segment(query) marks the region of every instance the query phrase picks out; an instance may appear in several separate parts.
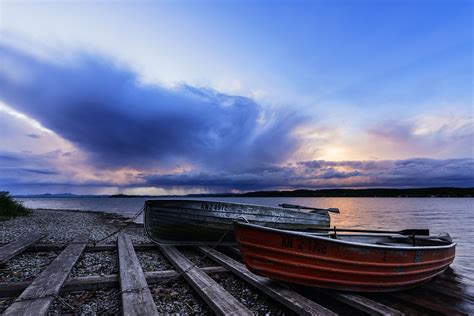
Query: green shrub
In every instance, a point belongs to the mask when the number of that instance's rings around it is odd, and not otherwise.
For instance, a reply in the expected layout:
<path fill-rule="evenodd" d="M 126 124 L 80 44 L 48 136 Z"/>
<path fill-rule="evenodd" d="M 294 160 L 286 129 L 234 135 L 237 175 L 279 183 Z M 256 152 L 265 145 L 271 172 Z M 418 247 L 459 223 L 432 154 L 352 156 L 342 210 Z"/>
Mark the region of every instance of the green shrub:
<path fill-rule="evenodd" d="M 30 214 L 30 211 L 26 208 L 19 202 L 14 200 L 10 195 L 9 192 L 1 191 L 0 192 L 0 218 L 6 218 L 16 216 L 22 216 Z"/>

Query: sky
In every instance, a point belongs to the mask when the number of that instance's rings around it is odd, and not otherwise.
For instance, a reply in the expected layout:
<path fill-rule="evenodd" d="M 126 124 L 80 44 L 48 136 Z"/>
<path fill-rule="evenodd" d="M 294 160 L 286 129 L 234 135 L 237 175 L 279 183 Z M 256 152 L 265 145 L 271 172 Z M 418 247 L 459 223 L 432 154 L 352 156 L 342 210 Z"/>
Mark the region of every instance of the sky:
<path fill-rule="evenodd" d="M 237 1 L 8 1 L 0 0 L 0 189 L 17 194 L 57 193 L 68 192 L 79 194 L 178 194 L 297 189 L 395 187 L 474 187 L 474 118 L 473 92 L 474 54 L 473 1 L 433 0 Z"/>

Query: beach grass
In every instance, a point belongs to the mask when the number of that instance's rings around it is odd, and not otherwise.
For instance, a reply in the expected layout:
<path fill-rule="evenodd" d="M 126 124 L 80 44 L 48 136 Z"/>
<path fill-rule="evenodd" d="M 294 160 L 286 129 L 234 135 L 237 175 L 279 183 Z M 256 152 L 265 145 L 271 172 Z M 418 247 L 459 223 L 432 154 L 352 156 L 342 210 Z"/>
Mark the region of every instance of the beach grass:
<path fill-rule="evenodd" d="M 4 191 L 0 191 L 0 221 L 8 219 L 12 217 L 29 215 L 31 212 L 19 202 L 13 199 L 9 192 Z"/>

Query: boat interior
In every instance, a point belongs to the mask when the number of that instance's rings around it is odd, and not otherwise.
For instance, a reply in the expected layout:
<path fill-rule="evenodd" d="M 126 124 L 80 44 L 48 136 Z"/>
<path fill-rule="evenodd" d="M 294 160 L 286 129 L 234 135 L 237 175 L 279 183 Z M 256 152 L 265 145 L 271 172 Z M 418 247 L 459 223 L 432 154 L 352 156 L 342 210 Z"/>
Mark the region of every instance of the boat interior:
<path fill-rule="evenodd" d="M 346 233 L 342 234 L 331 232 L 327 232 L 323 233 L 307 233 L 307 235 L 335 239 L 343 241 L 366 244 L 370 244 L 397 247 L 412 247 L 435 246 L 445 246 L 453 243 L 449 235 L 450 234 L 441 234 L 437 236 L 414 236 L 378 234 L 350 234 Z"/>

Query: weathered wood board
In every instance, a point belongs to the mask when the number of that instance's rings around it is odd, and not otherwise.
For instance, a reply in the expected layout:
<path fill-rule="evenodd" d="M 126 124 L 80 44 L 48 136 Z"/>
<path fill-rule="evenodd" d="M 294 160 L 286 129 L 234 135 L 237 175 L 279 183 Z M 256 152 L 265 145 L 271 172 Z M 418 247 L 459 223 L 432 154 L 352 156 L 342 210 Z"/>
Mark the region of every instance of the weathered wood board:
<path fill-rule="evenodd" d="M 146 279 L 138 260 L 133 245 L 129 236 L 123 235 L 118 235 L 118 242 L 119 263 L 120 279 L 120 283 L 122 294 L 122 311 L 123 315 L 158 315 L 157 309 L 148 286 Z"/>
<path fill-rule="evenodd" d="M 252 313 L 241 303 L 229 293 L 225 290 L 215 281 L 197 267 L 183 255 L 174 247 L 170 246 L 159 246 L 163 253 L 170 261 L 183 275 L 188 282 L 206 302 L 215 313 L 219 315 L 251 315 Z"/>
<path fill-rule="evenodd" d="M 3 264 L 13 257 L 23 252 L 29 247 L 38 241 L 46 236 L 46 234 L 34 234 L 28 236 L 12 242 L 0 247 L 0 264 Z"/>
<path fill-rule="evenodd" d="M 337 300 L 353 307 L 370 315 L 403 315 L 405 314 L 390 307 L 361 295 L 349 293 L 332 292 L 328 292 L 327 294 Z"/>
<path fill-rule="evenodd" d="M 86 246 L 88 239 L 84 236 L 79 236 L 60 253 L 53 261 L 23 292 L 8 308 L 4 314 L 7 315 L 46 315 L 50 305 L 60 290 L 67 278 L 73 266 L 79 258 Z"/>
<path fill-rule="evenodd" d="M 45 244 L 41 243 L 37 243 L 30 246 L 23 251 L 28 252 L 33 252 L 56 251 L 62 251 L 66 246 L 65 244 L 51 243 Z M 89 243 L 84 251 L 88 252 L 111 251 L 117 250 L 117 246 L 115 243 L 99 244 L 94 245 L 94 244 Z M 135 250 L 152 250 L 157 248 L 156 244 L 152 243 L 138 243 L 134 245 Z M 7 245 L 6 243 L 0 243 L 0 247 Z"/>
<path fill-rule="evenodd" d="M 433 313 L 440 315 L 456 316 L 457 315 L 467 315 L 455 308 L 441 302 L 436 301 L 431 299 L 427 299 L 422 297 L 418 297 L 415 295 L 409 295 L 402 292 L 397 293 L 392 293 L 391 296 L 405 303 L 421 307 Z"/>
<path fill-rule="evenodd" d="M 209 247 L 199 247 L 199 250 L 207 255 L 213 260 L 229 269 L 232 272 L 257 288 L 274 299 L 278 301 L 292 310 L 301 315 L 335 315 L 337 314 L 328 309 L 284 286 L 265 277 L 259 276 L 252 273 L 242 264 L 223 254 Z"/>
<path fill-rule="evenodd" d="M 62 293 L 93 290 L 104 288 L 108 288 L 119 287 L 120 278 L 118 274 L 113 274 L 111 275 L 103 275 L 105 276 L 98 275 L 79 277 L 75 277 L 67 279 L 60 291 Z M 4 282 L 0 283 L 0 298 L 17 296 L 32 283 L 28 281 L 23 281 L 21 282 Z M 145 277 L 148 284 L 152 284 L 164 281 L 173 278 L 181 276 L 176 270 L 165 270 L 163 271 L 144 272 Z M 229 272 L 226 268 L 218 266 L 214 267 L 207 267 L 201 268 L 201 271 L 208 273 L 216 273 Z"/>

